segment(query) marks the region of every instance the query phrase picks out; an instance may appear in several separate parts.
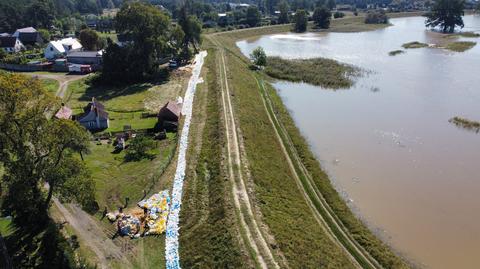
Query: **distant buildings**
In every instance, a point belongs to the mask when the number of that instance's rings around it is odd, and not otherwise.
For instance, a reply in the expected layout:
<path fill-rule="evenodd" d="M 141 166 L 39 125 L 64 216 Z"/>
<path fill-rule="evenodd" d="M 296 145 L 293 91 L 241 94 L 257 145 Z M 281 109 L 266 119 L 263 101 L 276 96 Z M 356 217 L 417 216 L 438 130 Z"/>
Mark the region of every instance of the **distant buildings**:
<path fill-rule="evenodd" d="M 72 64 L 99 65 L 102 63 L 102 59 L 103 51 L 70 51 L 67 55 L 67 62 Z"/>
<path fill-rule="evenodd" d="M 72 110 L 64 105 L 63 103 L 62 106 L 57 112 L 55 115 L 55 118 L 60 119 L 72 119 Z"/>
<path fill-rule="evenodd" d="M 0 36 L 0 49 L 2 49 L 8 53 L 16 53 L 22 50 L 23 49 L 25 49 L 25 47 L 21 41 L 17 37 L 11 36 Z"/>
<path fill-rule="evenodd" d="M 17 29 L 15 32 L 12 36 L 17 37 L 26 47 L 26 45 L 30 45 L 32 46 L 38 44 L 42 44 L 43 40 L 40 34 L 35 28 L 31 27 L 29 27 L 25 28 Z"/>
<path fill-rule="evenodd" d="M 70 38 L 65 38 L 60 40 L 54 41 L 50 41 L 45 49 L 44 54 L 46 59 L 52 60 L 61 57 L 66 56 L 69 52 L 80 51 L 82 48 L 82 46 L 78 40 L 74 38 L 68 37 Z"/>

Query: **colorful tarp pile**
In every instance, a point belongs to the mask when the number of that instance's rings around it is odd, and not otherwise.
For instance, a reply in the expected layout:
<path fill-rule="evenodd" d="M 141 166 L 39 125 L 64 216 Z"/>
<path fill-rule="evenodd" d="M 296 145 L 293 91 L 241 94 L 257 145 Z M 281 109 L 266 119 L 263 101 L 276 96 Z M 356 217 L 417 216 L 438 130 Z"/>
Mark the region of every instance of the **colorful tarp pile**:
<path fill-rule="evenodd" d="M 140 237 L 140 230 L 141 224 L 140 220 L 136 217 L 129 215 L 124 215 L 119 218 L 119 219 L 117 223 L 117 227 L 118 231 L 121 236 L 129 236 L 132 238 L 136 238 Z"/>
<path fill-rule="evenodd" d="M 155 235 L 162 234 L 166 229 L 166 225 L 169 209 L 170 202 L 170 198 L 168 190 L 163 191 L 155 194 L 149 198 L 145 200 L 139 201 L 138 206 L 148 211 L 145 218 L 145 231 L 144 235 Z"/>
<path fill-rule="evenodd" d="M 199 83 L 199 78 L 202 66 L 207 53 L 205 50 L 196 55 L 195 60 L 196 63 L 193 69 L 191 78 L 190 78 L 187 90 L 185 94 L 184 103 L 182 109 L 182 114 L 185 115 L 185 119 L 179 143 L 179 152 L 176 171 L 174 179 L 174 183 L 172 193 L 172 201 L 170 213 L 168 217 L 166 236 L 166 247 L 165 251 L 166 259 L 166 269 L 176 269 L 180 268 L 178 249 L 178 232 L 179 214 L 180 210 L 183 186 L 183 182 L 185 177 L 186 159 L 186 153 L 188 146 L 188 141 L 189 131 L 192 115 L 193 100 L 197 84 Z"/>

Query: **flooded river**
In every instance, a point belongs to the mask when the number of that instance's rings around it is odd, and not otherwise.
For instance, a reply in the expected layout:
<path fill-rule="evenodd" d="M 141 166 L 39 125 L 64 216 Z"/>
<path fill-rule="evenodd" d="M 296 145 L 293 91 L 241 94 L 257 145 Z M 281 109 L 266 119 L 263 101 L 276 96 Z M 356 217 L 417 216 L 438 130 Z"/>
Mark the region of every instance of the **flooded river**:
<path fill-rule="evenodd" d="M 382 235 L 397 250 L 413 261 L 428 268 L 480 268 L 480 134 L 461 129 L 447 121 L 456 115 L 480 122 L 480 44 L 463 53 L 428 48 L 409 50 L 403 55 L 389 56 L 388 52 L 399 49 L 403 43 L 414 41 L 433 43 L 445 42 L 445 38 L 425 30 L 423 17 L 391 19 L 394 25 L 385 29 L 364 33 L 294 34 L 272 35 L 236 43 L 247 56 L 256 46 L 262 46 L 270 57 L 298 58 L 328 57 L 371 71 L 359 79 L 351 89 L 334 91 L 302 83 L 278 82 L 274 85 L 324 168 L 328 171 L 334 184 L 360 216 Z M 480 16 L 465 16 L 465 31 L 480 31 Z M 480 42 L 480 37 L 468 40 Z"/>

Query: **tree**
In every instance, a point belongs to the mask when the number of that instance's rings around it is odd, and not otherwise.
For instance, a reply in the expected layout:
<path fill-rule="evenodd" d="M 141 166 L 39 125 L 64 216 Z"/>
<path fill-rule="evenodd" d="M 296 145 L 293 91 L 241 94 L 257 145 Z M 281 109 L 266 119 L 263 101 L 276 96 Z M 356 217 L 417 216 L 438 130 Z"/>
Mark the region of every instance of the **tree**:
<path fill-rule="evenodd" d="M 434 3 L 431 11 L 427 13 L 426 27 L 436 28 L 435 27 L 439 26 L 444 33 L 449 32 L 454 32 L 456 25 L 463 29 L 464 25 L 462 17 L 464 14 L 464 7 L 465 3 L 464 0 L 436 0 Z"/>
<path fill-rule="evenodd" d="M 94 203 L 94 184 L 83 164 L 79 159 L 78 153 L 88 153 L 89 136 L 86 130 L 76 122 L 69 120 L 49 120 L 46 115 L 51 114 L 59 105 L 58 100 L 44 89 L 40 81 L 18 74 L 0 73 L 0 161 L 5 169 L 1 181 L 1 188 L 3 193 L 1 206 L 2 214 L 12 216 L 13 224 L 23 239 L 28 234 L 26 241 L 21 240 L 14 244 L 26 244 L 15 250 L 15 259 L 25 258 L 25 268 L 36 267 L 41 264 L 40 268 L 59 268 L 51 265 L 59 261 L 49 255 L 54 255 L 58 258 L 57 245 L 53 246 L 58 240 L 51 240 L 42 232 L 48 227 L 50 222 L 48 212 L 51 200 L 55 193 L 58 197 L 67 201 L 74 200 L 84 206 Z M 45 243 L 51 246 L 42 249 Z M 39 245 L 38 240 L 44 242 Z"/>
<path fill-rule="evenodd" d="M 49 42 L 51 38 L 51 36 L 50 32 L 46 29 L 38 29 L 38 31 L 40 34 L 42 38 L 45 42 Z"/>
<path fill-rule="evenodd" d="M 275 10 L 276 6 L 277 8 L 278 0 L 266 0 L 265 3 L 266 8 L 266 12 L 269 14 L 274 14 Z"/>
<path fill-rule="evenodd" d="M 109 42 L 104 56 L 104 66 L 102 75 L 105 81 L 129 82 L 140 81 L 158 74 L 159 68 L 158 60 L 169 55 L 170 51 L 168 43 L 169 38 L 170 18 L 163 12 L 151 5 L 139 2 L 127 2 L 120 10 L 117 14 L 115 20 L 115 25 L 117 33 L 130 37 L 132 42 L 122 47 L 117 46 L 114 42 Z"/>
<path fill-rule="evenodd" d="M 294 32 L 301 33 L 301 32 L 305 32 L 307 28 L 307 15 L 305 11 L 306 10 L 297 10 L 294 17 Z"/>
<path fill-rule="evenodd" d="M 200 22 L 197 17 L 193 15 L 189 15 L 189 1 L 186 1 L 182 7 L 179 12 L 178 23 L 181 27 L 184 33 L 182 56 L 183 59 L 186 60 L 190 59 L 191 55 L 190 50 L 190 45 L 194 49 L 195 53 L 197 51 L 199 46 L 201 42 L 201 31 L 202 27 Z"/>
<path fill-rule="evenodd" d="M 96 31 L 89 28 L 87 28 L 81 31 L 79 36 L 80 42 L 85 50 L 90 51 L 94 51 L 99 50 L 101 45 L 100 41 L 100 37 Z"/>
<path fill-rule="evenodd" d="M 324 6 L 315 8 L 313 16 L 313 20 L 316 26 L 323 29 L 328 29 L 330 24 L 331 17 L 332 15 L 329 9 Z"/>
<path fill-rule="evenodd" d="M 387 24 L 389 20 L 388 16 L 386 15 L 385 11 L 381 10 L 377 10 L 373 11 L 368 11 L 366 16 L 365 19 L 365 23 L 368 24 Z"/>
<path fill-rule="evenodd" d="M 181 54 L 183 47 L 183 41 L 185 38 L 185 34 L 180 26 L 176 25 L 178 26 L 173 27 L 173 28 L 170 34 L 170 41 L 172 53 L 173 57 L 178 58 Z"/>
<path fill-rule="evenodd" d="M 76 164 L 74 153 L 88 153 L 89 136 L 85 129 L 76 122 L 67 120 L 48 120 L 45 114 L 53 112 L 58 104 L 57 100 L 46 91 L 37 79 L 30 79 L 24 76 L 15 74 L 1 73 L 0 78 L 0 143 L 0 160 L 3 164 L 6 171 L 3 182 L 8 188 L 17 185 L 45 182 L 49 184 L 48 196 L 39 199 L 45 201 L 34 207 L 42 206 L 47 209 L 53 193 L 63 187 L 64 183 L 71 179 L 81 180 L 75 176 L 82 174 L 81 166 L 69 167 L 72 163 Z M 26 185 L 30 188 L 29 192 L 43 193 L 43 189 L 39 186 L 32 189 L 32 185 Z M 15 199 L 28 199 L 28 197 L 15 197 Z M 11 205 L 14 209 L 17 205 Z"/>
<path fill-rule="evenodd" d="M 142 137 L 138 137 L 132 140 L 127 149 L 127 152 L 125 156 L 125 161 L 139 161 L 143 159 L 151 159 L 155 156 L 147 152 L 150 150 L 155 147 L 155 142 L 150 138 L 143 136 Z"/>
<path fill-rule="evenodd" d="M 288 3 L 284 0 L 281 2 L 280 3 L 278 7 L 280 12 L 278 23 L 283 24 L 289 23 L 288 13 L 289 9 Z"/>
<path fill-rule="evenodd" d="M 334 0 L 328 0 L 327 3 L 327 7 L 331 10 L 333 10 L 336 6 L 336 1 Z"/>
<path fill-rule="evenodd" d="M 54 6 L 52 0 L 35 0 L 32 4 L 28 6 L 25 12 L 25 17 L 28 18 L 30 25 L 37 28 L 44 28 L 48 29 L 51 26 L 54 19 Z"/>
<path fill-rule="evenodd" d="M 261 19 L 261 15 L 257 7 L 255 6 L 250 6 L 247 8 L 246 17 L 247 23 L 250 27 L 254 27 L 258 25 L 259 24 Z"/>
<path fill-rule="evenodd" d="M 346 15 L 342 12 L 338 11 L 336 11 L 333 16 L 336 20 L 338 18 L 342 18 Z"/>
<path fill-rule="evenodd" d="M 255 65 L 258 66 L 265 66 L 267 63 L 267 57 L 265 52 L 263 48 L 261 47 L 257 47 L 250 55 L 250 57 Z"/>

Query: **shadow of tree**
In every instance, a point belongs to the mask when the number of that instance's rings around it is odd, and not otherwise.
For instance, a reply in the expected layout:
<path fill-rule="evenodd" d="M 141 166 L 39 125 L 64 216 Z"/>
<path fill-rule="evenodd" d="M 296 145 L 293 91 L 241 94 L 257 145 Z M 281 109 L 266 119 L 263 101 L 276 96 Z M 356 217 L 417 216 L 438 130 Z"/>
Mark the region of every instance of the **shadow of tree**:
<path fill-rule="evenodd" d="M 103 86 L 92 85 L 88 86 L 83 95 L 78 99 L 81 101 L 90 101 L 94 97 L 100 101 L 107 101 L 116 97 L 132 95 L 145 91 L 155 85 L 148 83 L 143 83 L 141 84 L 135 84 L 127 86 L 121 87 Z"/>

